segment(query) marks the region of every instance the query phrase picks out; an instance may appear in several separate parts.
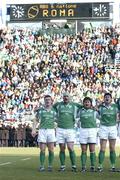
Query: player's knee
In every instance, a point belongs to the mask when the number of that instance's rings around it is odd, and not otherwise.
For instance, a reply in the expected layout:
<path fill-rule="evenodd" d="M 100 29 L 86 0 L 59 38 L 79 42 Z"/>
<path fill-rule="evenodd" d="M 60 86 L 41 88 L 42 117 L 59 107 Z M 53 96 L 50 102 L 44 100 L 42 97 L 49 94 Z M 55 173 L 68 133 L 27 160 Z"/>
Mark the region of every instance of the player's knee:
<path fill-rule="evenodd" d="M 48 148 L 49 153 L 50 152 L 53 152 L 54 151 L 54 147 L 52 147 Z"/>
<path fill-rule="evenodd" d="M 45 153 L 45 149 L 40 149 L 40 152 Z"/>
<path fill-rule="evenodd" d="M 65 147 L 60 147 L 60 151 L 63 152 L 65 151 Z"/>
<path fill-rule="evenodd" d="M 68 151 L 71 152 L 73 151 L 73 147 L 68 147 Z"/>

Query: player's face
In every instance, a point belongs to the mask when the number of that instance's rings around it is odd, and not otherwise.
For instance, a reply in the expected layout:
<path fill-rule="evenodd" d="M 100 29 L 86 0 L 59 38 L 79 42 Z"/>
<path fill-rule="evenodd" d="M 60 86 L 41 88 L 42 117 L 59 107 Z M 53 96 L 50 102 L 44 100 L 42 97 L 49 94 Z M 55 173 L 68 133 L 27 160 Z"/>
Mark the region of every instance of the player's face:
<path fill-rule="evenodd" d="M 65 95 L 67 96 L 63 96 L 63 99 L 64 103 L 68 103 L 69 101 L 69 96 Z"/>
<path fill-rule="evenodd" d="M 112 101 L 112 99 L 110 95 L 106 95 L 104 98 L 105 105 L 106 104 L 110 104 Z"/>
<path fill-rule="evenodd" d="M 90 100 L 85 100 L 83 103 L 84 107 L 87 108 L 87 109 L 91 107 L 91 105 L 92 105 Z"/>
<path fill-rule="evenodd" d="M 52 98 L 50 97 L 46 97 L 44 100 L 46 108 L 47 107 L 48 107 L 52 105 Z"/>

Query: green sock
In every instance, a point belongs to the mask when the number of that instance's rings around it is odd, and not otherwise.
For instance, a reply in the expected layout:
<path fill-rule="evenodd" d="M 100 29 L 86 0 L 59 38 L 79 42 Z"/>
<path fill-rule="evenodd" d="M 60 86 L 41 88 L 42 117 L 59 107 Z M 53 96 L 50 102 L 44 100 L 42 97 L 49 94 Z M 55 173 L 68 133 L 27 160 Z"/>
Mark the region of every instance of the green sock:
<path fill-rule="evenodd" d="M 82 167 L 85 167 L 86 166 L 87 154 L 86 152 L 82 152 L 81 155 L 81 161 Z"/>
<path fill-rule="evenodd" d="M 65 152 L 61 151 L 60 152 L 59 156 L 61 165 L 62 166 L 66 165 L 65 164 Z"/>
<path fill-rule="evenodd" d="M 115 151 L 111 151 L 110 154 L 110 161 L 113 168 L 115 165 L 116 158 L 116 154 Z"/>
<path fill-rule="evenodd" d="M 72 166 L 74 166 L 76 163 L 76 156 L 74 151 L 69 151 L 69 154 Z"/>
<path fill-rule="evenodd" d="M 54 158 L 54 152 L 50 151 L 49 152 L 48 160 L 49 166 L 53 166 L 52 165 Z"/>
<path fill-rule="evenodd" d="M 96 158 L 95 152 L 91 152 L 90 155 L 91 166 L 95 166 Z"/>
<path fill-rule="evenodd" d="M 99 157 L 99 164 L 101 167 L 104 161 L 105 156 L 105 152 L 104 151 L 100 151 L 99 154 L 98 159 Z"/>
<path fill-rule="evenodd" d="M 42 152 L 41 150 L 40 155 L 40 166 L 44 166 L 45 156 L 45 152 Z"/>

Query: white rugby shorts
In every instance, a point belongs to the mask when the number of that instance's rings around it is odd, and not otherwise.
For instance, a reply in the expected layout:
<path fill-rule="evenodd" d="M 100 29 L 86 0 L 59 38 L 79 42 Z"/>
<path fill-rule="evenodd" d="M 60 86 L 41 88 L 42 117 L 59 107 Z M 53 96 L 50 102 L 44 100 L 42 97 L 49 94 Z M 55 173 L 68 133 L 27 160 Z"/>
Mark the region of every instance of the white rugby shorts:
<path fill-rule="evenodd" d="M 58 144 L 66 143 L 70 142 L 74 142 L 75 140 L 75 138 L 76 134 L 75 129 L 69 129 L 57 128 L 56 133 L 57 140 Z"/>
<path fill-rule="evenodd" d="M 99 134 L 99 138 L 102 139 L 108 140 L 109 139 L 117 139 L 117 126 L 105 126 L 101 125 L 98 133 Z"/>
<path fill-rule="evenodd" d="M 80 144 L 91 144 L 89 143 L 93 144 L 96 144 L 97 142 L 97 128 L 80 128 L 79 138 Z"/>
<path fill-rule="evenodd" d="M 56 142 L 55 131 L 54 129 L 40 129 L 39 128 L 38 137 L 37 141 L 40 142 L 45 143 Z"/>

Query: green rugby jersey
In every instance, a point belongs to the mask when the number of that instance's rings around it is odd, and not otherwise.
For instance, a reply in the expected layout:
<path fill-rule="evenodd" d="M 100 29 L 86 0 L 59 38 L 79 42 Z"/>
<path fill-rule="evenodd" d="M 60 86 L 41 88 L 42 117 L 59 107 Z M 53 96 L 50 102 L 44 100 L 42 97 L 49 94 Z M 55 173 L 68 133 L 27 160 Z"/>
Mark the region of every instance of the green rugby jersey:
<path fill-rule="evenodd" d="M 68 129 L 73 129 L 74 127 L 75 121 L 77 116 L 77 112 L 79 105 L 79 104 L 71 102 L 70 102 L 67 104 L 66 104 L 63 102 L 59 102 L 53 105 L 53 106 L 55 109 L 57 113 L 57 124 L 59 128 Z"/>
<path fill-rule="evenodd" d="M 96 120 L 97 112 L 96 111 L 92 109 L 88 109 L 82 108 L 80 111 L 80 123 L 82 128 L 96 128 L 97 126 Z"/>
<path fill-rule="evenodd" d="M 40 124 L 39 127 L 41 129 L 54 129 L 54 125 L 56 118 L 56 113 L 54 109 L 52 108 L 49 110 L 48 111 L 45 107 L 41 107 L 43 108 L 38 109 L 36 116 L 36 117 L 38 120 Z"/>
<path fill-rule="evenodd" d="M 108 106 L 107 106 L 104 104 L 103 104 L 99 106 L 100 120 L 100 124 L 106 126 L 115 126 L 116 124 L 117 115 L 118 109 L 116 104 L 111 104 Z"/>

